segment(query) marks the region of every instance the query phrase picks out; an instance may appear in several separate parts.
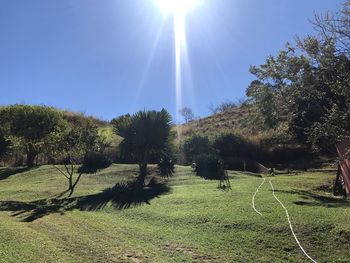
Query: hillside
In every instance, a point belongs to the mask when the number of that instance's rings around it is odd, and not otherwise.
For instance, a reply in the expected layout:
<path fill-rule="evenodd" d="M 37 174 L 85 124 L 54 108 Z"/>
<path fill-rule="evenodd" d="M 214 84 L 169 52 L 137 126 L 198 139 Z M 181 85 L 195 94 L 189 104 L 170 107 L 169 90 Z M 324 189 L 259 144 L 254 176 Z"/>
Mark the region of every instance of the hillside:
<path fill-rule="evenodd" d="M 249 106 L 245 106 L 228 110 L 207 117 L 192 121 L 186 124 L 179 126 L 182 136 L 186 137 L 196 133 L 201 133 L 210 136 L 223 132 L 232 132 L 241 133 L 249 131 L 248 125 L 249 112 L 250 112 Z"/>

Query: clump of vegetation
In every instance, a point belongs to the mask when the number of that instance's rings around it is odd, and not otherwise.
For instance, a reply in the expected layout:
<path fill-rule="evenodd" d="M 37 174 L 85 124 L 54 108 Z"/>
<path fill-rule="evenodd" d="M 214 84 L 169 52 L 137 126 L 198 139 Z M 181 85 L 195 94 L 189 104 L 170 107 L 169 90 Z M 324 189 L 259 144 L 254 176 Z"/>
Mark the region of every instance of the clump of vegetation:
<path fill-rule="evenodd" d="M 173 159 L 166 155 L 161 158 L 159 163 L 158 166 L 159 174 L 163 177 L 169 177 L 173 175 L 175 171 L 175 164 L 173 161 Z"/>
<path fill-rule="evenodd" d="M 240 106 L 239 104 L 232 101 L 225 101 L 216 106 L 210 106 L 210 110 L 212 113 L 213 114 L 221 113 L 229 110 L 238 108 Z"/>
<path fill-rule="evenodd" d="M 218 157 L 218 156 L 211 154 L 201 154 L 196 156 L 195 163 L 195 171 L 196 175 L 203 178 L 207 180 L 212 180 L 219 179 L 222 177 L 223 173 L 223 166 L 221 161 Z"/>
<path fill-rule="evenodd" d="M 95 173 L 100 170 L 103 169 L 107 168 L 113 163 L 107 157 L 100 153 L 94 152 L 89 152 L 85 155 L 84 160 L 80 168 L 79 167 L 79 172 L 84 173 Z"/>
<path fill-rule="evenodd" d="M 246 160 L 256 160 L 257 154 L 257 147 L 253 144 L 247 140 L 240 136 L 230 133 L 232 134 L 224 134 L 220 135 L 215 139 L 213 143 L 213 147 L 224 161 L 225 165 L 231 169 L 237 169 L 237 162 L 243 163 L 242 164 L 244 172 L 246 169 Z"/>
<path fill-rule="evenodd" d="M 122 155 L 130 158 L 134 160 L 138 163 L 140 172 L 138 179 L 139 185 L 144 186 L 146 177 L 148 173 L 147 166 L 150 161 L 156 159 L 160 160 L 161 156 L 170 149 L 169 144 L 171 124 L 171 115 L 164 109 L 160 111 L 140 111 L 131 116 L 130 115 L 126 115 L 114 120 L 113 122 L 117 135 L 123 138 L 119 146 Z"/>
<path fill-rule="evenodd" d="M 218 188 L 229 189 L 230 189 L 230 182 L 227 173 L 224 168 L 223 163 L 219 157 L 217 155 L 213 154 L 200 154 L 196 156 L 195 162 L 195 166 L 194 170 L 197 176 L 198 176 L 205 179 L 206 180 L 217 180 L 218 182 Z"/>
<path fill-rule="evenodd" d="M 39 153 L 50 152 L 59 138 L 62 131 L 66 129 L 67 122 L 63 119 L 63 115 L 52 107 L 23 105 L 10 105 L 12 106 L 0 107 L 0 122 L 3 133 L 9 140 L 18 142 L 23 146 L 26 157 L 26 162 L 27 166 L 33 166 L 35 159 Z"/>
<path fill-rule="evenodd" d="M 188 123 L 194 120 L 195 118 L 194 114 L 191 108 L 187 107 L 185 107 L 179 110 L 179 114 L 182 115 L 185 120 L 185 123 Z"/>
<path fill-rule="evenodd" d="M 1 160 L 3 156 L 8 152 L 10 144 L 10 141 L 8 140 L 0 133 L 0 158 Z"/>
<path fill-rule="evenodd" d="M 193 162 L 196 158 L 196 156 L 197 156 L 204 153 L 212 153 L 213 149 L 210 141 L 208 137 L 203 135 L 195 135 L 191 137 L 185 140 L 185 141 L 182 148 L 185 155 L 186 163 L 189 164 Z"/>
<path fill-rule="evenodd" d="M 319 153 L 334 153 L 334 146 L 336 142 L 350 135 L 350 96 L 349 92 L 350 78 L 349 74 L 350 66 L 349 52 L 350 48 L 349 33 L 349 1 L 347 1 L 342 10 L 335 15 L 316 16 L 315 26 L 320 30 L 317 36 L 308 36 L 303 39 L 299 37 L 295 46 L 288 43 L 285 48 L 276 56 L 269 56 L 263 65 L 251 67 L 250 71 L 256 78 L 246 90 L 250 105 L 252 105 L 255 118 L 255 123 L 264 129 L 276 129 L 282 125 L 287 126 L 295 141 Z"/>

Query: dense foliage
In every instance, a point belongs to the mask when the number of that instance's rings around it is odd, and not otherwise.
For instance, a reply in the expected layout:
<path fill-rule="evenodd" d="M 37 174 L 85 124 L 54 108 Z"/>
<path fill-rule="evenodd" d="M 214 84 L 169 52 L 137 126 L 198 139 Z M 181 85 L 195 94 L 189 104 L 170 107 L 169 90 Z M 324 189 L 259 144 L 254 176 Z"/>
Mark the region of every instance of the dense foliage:
<path fill-rule="evenodd" d="M 158 166 L 159 174 L 163 177 L 169 177 L 173 175 L 175 171 L 175 164 L 173 160 L 173 159 L 166 155 L 160 159 Z"/>
<path fill-rule="evenodd" d="M 225 175 L 225 173 L 222 162 L 218 156 L 214 154 L 207 154 L 203 153 L 196 156 L 195 163 L 196 163 L 195 170 L 196 175 L 201 177 L 207 180 L 221 180 Z"/>
<path fill-rule="evenodd" d="M 10 144 L 10 143 L 1 133 L 0 136 L 0 159 L 6 154 L 9 148 Z"/>
<path fill-rule="evenodd" d="M 62 114 L 56 110 L 50 107 L 42 106 L 16 105 L 10 105 L 12 106 L 0 107 L 0 115 L 1 127 L 5 135 L 11 140 L 19 142 L 23 145 L 24 151 L 26 155 L 26 163 L 28 166 L 32 166 L 37 155 L 45 150 L 52 149 L 59 138 L 61 132 L 65 129 L 67 124 L 64 120 Z"/>
<path fill-rule="evenodd" d="M 203 135 L 194 135 L 186 140 L 183 144 L 183 150 L 187 164 L 189 164 L 196 160 L 196 156 L 205 153 L 212 153 L 213 151 L 211 143 L 208 137 Z"/>
<path fill-rule="evenodd" d="M 95 173 L 100 170 L 108 167 L 112 164 L 110 160 L 107 157 L 100 153 L 94 152 L 89 152 L 85 154 L 83 162 L 79 170 L 80 173 L 85 173 L 90 174 Z"/>
<path fill-rule="evenodd" d="M 251 67 L 250 71 L 257 77 L 247 90 L 248 101 L 255 107 L 255 122 L 265 129 L 276 129 L 282 125 L 287 125 L 297 142 L 307 145 L 314 150 L 321 152 L 333 152 L 334 144 L 339 140 L 350 135 L 350 79 L 349 36 L 350 24 L 349 1 L 347 1 L 342 12 L 335 17 L 329 15 L 323 18 L 318 16 L 316 20 L 317 25 L 323 29 L 321 35 L 315 36 L 308 36 L 304 39 L 298 39 L 295 47 L 289 44 L 275 57 L 269 56 L 264 64 L 258 67 Z"/>
<path fill-rule="evenodd" d="M 160 111 L 140 111 L 131 116 L 129 115 L 122 116 L 114 121 L 115 128 L 117 135 L 123 138 L 119 146 L 121 154 L 125 156 L 128 156 L 137 162 L 140 170 L 139 183 L 143 185 L 147 172 L 147 166 L 150 161 L 156 159 L 159 161 L 162 155 L 170 150 L 170 142 L 171 116 L 164 108 Z"/>

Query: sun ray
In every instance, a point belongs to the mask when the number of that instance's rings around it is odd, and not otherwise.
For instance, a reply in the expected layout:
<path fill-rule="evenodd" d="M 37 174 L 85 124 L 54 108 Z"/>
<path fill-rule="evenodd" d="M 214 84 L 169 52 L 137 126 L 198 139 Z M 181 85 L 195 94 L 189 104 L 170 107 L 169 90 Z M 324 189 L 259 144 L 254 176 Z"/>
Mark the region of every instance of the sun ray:
<path fill-rule="evenodd" d="M 185 35 L 186 35 L 185 30 L 185 17 L 184 15 L 180 13 L 176 13 L 175 15 L 174 13 L 174 29 L 175 51 L 175 73 L 176 79 L 175 77 L 176 97 L 176 121 L 179 122 L 180 120 L 179 110 L 183 107 L 182 98 L 182 62 L 182 51 L 185 45 L 186 45 L 185 40 L 186 40 Z"/>
<path fill-rule="evenodd" d="M 186 15 L 200 4 L 202 0 L 154 0 L 155 3 L 160 9 L 164 14 L 169 14 L 173 16 L 174 45 L 175 61 L 175 85 L 176 103 L 175 101 L 176 109 L 176 121 L 178 124 L 181 120 L 179 113 L 179 111 L 183 106 L 183 97 L 184 73 L 191 75 L 191 73 L 187 47 L 186 24 Z M 190 82 L 192 83 L 192 79 L 189 75 Z"/>
<path fill-rule="evenodd" d="M 133 109 L 134 111 L 136 106 L 139 101 L 140 97 L 145 85 L 146 79 L 148 75 L 157 49 L 159 44 L 160 38 L 164 27 L 164 23 L 165 22 L 161 23 L 160 27 L 157 33 L 156 38 L 152 47 L 149 58 L 148 57 L 147 63 L 145 67 L 145 70 L 142 75 L 140 82 L 136 91 L 135 98 L 132 104 L 131 105 L 132 111 Z"/>

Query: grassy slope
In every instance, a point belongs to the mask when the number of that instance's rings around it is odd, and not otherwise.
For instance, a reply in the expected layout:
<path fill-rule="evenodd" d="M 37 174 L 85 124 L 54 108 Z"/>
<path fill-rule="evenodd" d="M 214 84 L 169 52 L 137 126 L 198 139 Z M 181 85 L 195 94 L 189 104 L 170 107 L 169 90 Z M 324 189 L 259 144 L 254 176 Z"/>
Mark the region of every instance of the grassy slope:
<path fill-rule="evenodd" d="M 246 107 L 236 108 L 212 115 L 208 117 L 202 118 L 180 126 L 178 128 L 183 136 L 187 137 L 195 133 L 200 133 L 205 134 L 209 136 L 214 135 L 219 133 L 234 132 L 239 132 L 237 133 L 252 131 L 247 127 L 247 118 L 249 114 L 249 108 L 247 105 Z"/>
<path fill-rule="evenodd" d="M 227 192 L 216 190 L 216 182 L 205 181 L 192 175 L 189 168 L 179 167 L 176 176 L 170 179 L 171 192 L 152 199 L 151 203 L 120 210 L 110 206 L 98 211 L 81 211 L 76 209 L 71 211 L 57 210 L 31 222 L 23 222 L 29 212 L 14 209 L 5 202 L 0 203 L 0 262 L 207 262 L 307 262 L 297 246 L 289 230 L 284 211 L 273 198 L 267 182 L 256 197 L 256 206 L 262 212 L 263 216 L 256 214 L 251 207 L 251 198 L 256 188 L 261 182 L 260 178 L 233 172 L 230 173 L 231 177 L 232 191 Z M 319 262 L 348 262 L 350 246 L 350 204 L 338 199 L 330 198 L 327 193 L 317 190 L 321 186 L 330 182 L 334 175 L 312 173 L 293 176 L 279 176 L 273 179 L 277 195 L 288 208 L 295 231 L 306 251 Z M 0 181 L 0 200 L 5 201 L 13 200 L 26 202 L 51 197 L 65 189 L 65 179 L 49 165 L 29 171 L 12 175 Z M 128 165 L 114 165 L 101 173 L 84 177 L 76 192 L 77 196 L 96 193 L 120 181 L 124 181 L 135 175 L 136 167 Z"/>

